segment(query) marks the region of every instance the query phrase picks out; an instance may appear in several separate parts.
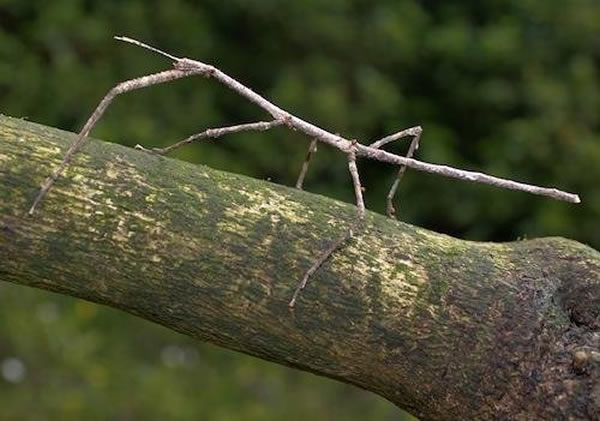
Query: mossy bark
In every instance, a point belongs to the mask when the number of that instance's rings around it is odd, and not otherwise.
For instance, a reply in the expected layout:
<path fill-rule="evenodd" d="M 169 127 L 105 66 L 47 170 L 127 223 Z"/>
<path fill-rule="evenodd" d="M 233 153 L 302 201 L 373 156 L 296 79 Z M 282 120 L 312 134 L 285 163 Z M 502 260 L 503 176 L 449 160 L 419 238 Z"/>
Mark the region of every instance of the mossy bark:
<path fill-rule="evenodd" d="M 0 280 L 46 289 L 115 307 L 205 341 L 360 386 L 381 395 L 423 419 L 591 419 L 600 417 L 600 253 L 585 246 L 559 237 L 500 244 L 463 241 L 368 213 L 365 231 L 354 237 L 317 272 L 291 312 L 287 305 L 300 278 L 329 242 L 343 234 L 355 216 L 354 206 L 293 189 L 92 140 L 77 154 L 72 165 L 49 193 L 32 218 L 25 215 L 42 181 L 56 167 L 74 135 L 7 116 L 0 119 Z"/>

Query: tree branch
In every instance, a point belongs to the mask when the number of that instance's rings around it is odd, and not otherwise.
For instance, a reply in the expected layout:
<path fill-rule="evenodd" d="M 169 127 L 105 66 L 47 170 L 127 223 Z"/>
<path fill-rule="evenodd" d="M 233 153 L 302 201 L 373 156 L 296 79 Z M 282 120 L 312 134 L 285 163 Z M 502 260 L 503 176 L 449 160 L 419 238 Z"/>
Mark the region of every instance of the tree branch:
<path fill-rule="evenodd" d="M 353 237 L 324 264 L 299 297 L 293 312 L 287 304 L 303 273 L 314 263 L 321 251 L 314 243 L 343 235 L 356 219 L 356 207 L 305 192 L 92 140 L 74 157 L 63 179 L 59 179 L 34 219 L 24 213 L 45 176 L 59 164 L 74 135 L 17 119 L 0 118 L 0 280 L 46 289 L 116 307 L 196 338 L 282 364 L 328 376 L 373 391 L 424 419 L 595 419 L 600 413 L 600 254 L 580 244 L 557 238 L 498 244 L 465 242 L 366 212 L 363 235 Z"/>

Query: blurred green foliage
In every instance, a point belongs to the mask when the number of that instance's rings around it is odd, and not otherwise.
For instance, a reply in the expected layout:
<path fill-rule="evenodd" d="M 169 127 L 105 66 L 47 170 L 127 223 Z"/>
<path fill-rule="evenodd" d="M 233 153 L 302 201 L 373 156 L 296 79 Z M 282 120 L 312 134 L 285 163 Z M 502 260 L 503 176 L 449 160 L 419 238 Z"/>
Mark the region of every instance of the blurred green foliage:
<path fill-rule="evenodd" d="M 118 81 L 167 68 L 171 64 L 149 52 L 110 40 L 116 34 L 132 36 L 179 55 L 212 63 L 290 111 L 333 132 L 367 141 L 419 123 L 425 129 L 418 158 L 580 193 L 583 203 L 575 205 L 409 171 L 398 192 L 401 220 L 470 240 L 505 241 L 528 237 L 560 235 L 600 248 L 600 196 L 596 188 L 600 173 L 600 3 L 594 0 L 560 2 L 553 0 L 442 0 L 354 0 L 304 1 L 244 0 L 191 2 L 58 0 L 53 2 L 0 0 L 0 112 L 77 132 L 102 96 Z M 399 416 L 388 404 L 349 389 L 227 352 L 218 351 L 123 315 L 76 301 L 3 285 L 0 290 L 0 359 L 19 354 L 28 364 L 27 379 L 17 385 L 0 382 L 0 405 L 15 419 L 30 411 L 31 419 L 94 419 L 257 419 L 304 418 L 382 419 Z M 93 135 L 127 144 L 166 145 L 205 128 L 263 119 L 265 113 L 211 81 L 198 78 L 146 89 L 118 98 Z M 279 129 L 267 133 L 238 135 L 188 147 L 174 154 L 179 158 L 292 186 L 310 139 Z M 307 190 L 352 202 L 354 198 L 343 155 L 321 146 L 304 183 Z M 393 168 L 375 163 L 359 162 L 368 208 L 383 213 L 385 193 L 394 176 Z M 192 353 L 196 366 L 161 367 L 161 353 L 169 344 Z M 46 305 L 55 306 L 60 317 L 49 325 L 35 316 Z M 27 402 L 29 398 L 41 407 L 38 414 Z M 390 149 L 400 154 L 407 146 L 401 144 Z"/>

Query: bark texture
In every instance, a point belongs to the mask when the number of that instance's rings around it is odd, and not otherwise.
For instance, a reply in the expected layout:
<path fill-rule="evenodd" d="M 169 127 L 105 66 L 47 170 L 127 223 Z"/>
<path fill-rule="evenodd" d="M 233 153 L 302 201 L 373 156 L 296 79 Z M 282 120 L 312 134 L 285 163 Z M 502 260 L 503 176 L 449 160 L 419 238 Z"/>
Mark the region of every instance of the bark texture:
<path fill-rule="evenodd" d="M 93 140 L 84 147 L 32 217 L 25 215 L 43 179 L 57 166 L 73 134 L 0 115 L 0 280 L 41 288 L 109 305 L 209 342 L 356 385 L 377 393 L 423 419 L 600 419 L 600 253 L 581 244 L 558 237 L 499 244 L 467 242 L 367 213 L 367 229 L 334 255 L 312 279 L 291 312 L 287 304 L 301 276 L 330 241 L 343 234 L 355 217 L 355 206 L 262 181 L 226 173 Z"/>

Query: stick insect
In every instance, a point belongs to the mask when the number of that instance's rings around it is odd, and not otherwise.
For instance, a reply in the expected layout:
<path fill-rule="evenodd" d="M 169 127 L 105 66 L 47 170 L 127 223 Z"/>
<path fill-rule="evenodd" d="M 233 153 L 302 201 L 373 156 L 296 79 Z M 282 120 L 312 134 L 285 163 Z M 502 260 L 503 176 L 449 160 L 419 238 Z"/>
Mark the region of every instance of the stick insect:
<path fill-rule="evenodd" d="M 407 168 L 478 183 L 540 195 L 573 203 L 580 203 L 579 196 L 553 188 L 541 187 L 497 177 L 482 173 L 458 169 L 449 166 L 429 163 L 414 159 L 413 155 L 418 147 L 422 132 L 421 126 L 417 126 L 394 133 L 368 145 L 331 133 L 292 114 L 274 104 L 230 76 L 213 66 L 196 60 L 175 56 L 129 37 L 116 36 L 115 39 L 141 47 L 170 59 L 174 65 L 172 69 L 124 81 L 112 88 L 101 101 L 87 121 L 56 170 L 46 178 L 29 211 L 31 215 L 72 160 L 73 156 L 81 147 L 94 127 L 115 97 L 123 93 L 196 75 L 214 79 L 264 110 L 271 116 L 271 120 L 209 129 L 162 149 L 156 148 L 148 150 L 138 145 L 136 148 L 159 154 L 165 154 L 183 145 L 207 138 L 216 138 L 229 134 L 246 131 L 264 131 L 279 126 L 285 126 L 292 130 L 301 132 L 312 138 L 296 187 L 301 189 L 310 160 L 316 149 L 317 142 L 322 142 L 340 150 L 346 154 L 349 174 L 353 184 L 357 210 L 356 220 L 343 236 L 335 241 L 324 251 L 305 273 L 294 292 L 289 303 L 290 308 L 294 307 L 299 294 L 305 287 L 309 279 L 330 256 L 345 242 L 362 229 L 365 218 L 365 206 L 363 198 L 363 191 L 356 162 L 358 158 L 365 158 L 393 164 L 399 167 L 396 178 L 387 196 L 387 213 L 390 217 L 394 216 L 393 199 L 397 188 Z M 381 149 L 385 144 L 407 137 L 412 138 L 407 154 L 403 156 L 390 153 Z"/>

